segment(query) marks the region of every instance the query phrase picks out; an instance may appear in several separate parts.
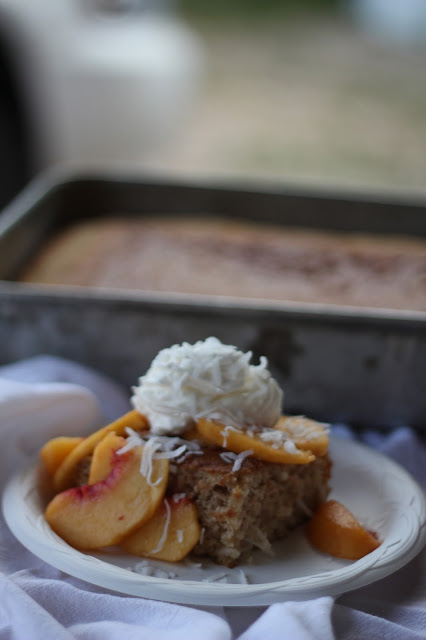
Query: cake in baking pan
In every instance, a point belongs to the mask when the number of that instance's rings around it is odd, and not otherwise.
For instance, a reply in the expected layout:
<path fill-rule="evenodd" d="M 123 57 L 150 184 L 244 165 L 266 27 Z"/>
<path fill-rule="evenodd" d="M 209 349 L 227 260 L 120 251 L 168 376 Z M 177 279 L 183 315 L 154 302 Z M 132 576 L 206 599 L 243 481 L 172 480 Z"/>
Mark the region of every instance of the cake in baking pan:
<path fill-rule="evenodd" d="M 397 309 L 426 310 L 426 243 L 421 239 L 399 236 L 384 236 L 287 228 L 245 221 L 234 221 L 210 217 L 127 217 L 115 216 L 78 222 L 54 236 L 39 252 L 19 276 L 22 282 L 114 288 L 134 290 L 248 298 Z"/>

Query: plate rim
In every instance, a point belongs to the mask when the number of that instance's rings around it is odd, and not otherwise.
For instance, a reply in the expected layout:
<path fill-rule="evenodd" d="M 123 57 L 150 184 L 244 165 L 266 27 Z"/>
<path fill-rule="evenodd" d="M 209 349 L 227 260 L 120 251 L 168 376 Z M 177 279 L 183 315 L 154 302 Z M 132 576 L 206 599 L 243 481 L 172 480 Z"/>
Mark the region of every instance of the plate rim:
<path fill-rule="evenodd" d="M 346 566 L 305 576 L 278 581 L 253 584 L 234 584 L 183 579 L 178 580 L 140 574 L 71 547 L 52 531 L 44 519 L 42 512 L 32 513 L 27 503 L 29 493 L 36 491 L 34 484 L 27 486 L 38 472 L 40 462 L 34 462 L 15 473 L 8 481 L 3 491 L 2 509 L 7 525 L 17 539 L 32 553 L 50 565 L 88 583 L 123 594 L 180 604 L 218 606 L 252 606 L 267 605 L 288 600 L 300 600 L 327 595 L 335 596 L 370 584 L 391 574 L 406 564 L 419 553 L 426 543 L 426 494 L 410 473 L 394 460 L 362 443 L 337 436 L 330 435 L 330 449 L 339 448 L 350 443 L 359 456 L 384 464 L 387 472 L 395 475 L 412 490 L 406 493 L 404 507 L 409 509 L 407 516 L 411 516 L 411 533 L 401 544 L 384 539 L 380 547 L 365 557 Z M 56 544 L 54 561 L 52 561 L 52 541 Z M 15 507 L 20 503 L 25 505 L 23 512 Z M 114 585 L 109 574 L 113 574 Z"/>

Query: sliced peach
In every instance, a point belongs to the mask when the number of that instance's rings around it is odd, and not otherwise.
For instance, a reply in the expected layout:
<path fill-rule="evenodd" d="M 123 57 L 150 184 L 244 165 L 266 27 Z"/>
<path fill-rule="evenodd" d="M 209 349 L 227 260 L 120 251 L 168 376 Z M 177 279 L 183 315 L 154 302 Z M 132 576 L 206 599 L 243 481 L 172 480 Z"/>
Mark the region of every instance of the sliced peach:
<path fill-rule="evenodd" d="M 40 457 L 46 469 L 50 475 L 53 475 L 72 450 L 83 441 L 83 437 L 68 437 L 60 436 L 50 440 L 44 445 L 40 451 Z"/>
<path fill-rule="evenodd" d="M 238 454 L 248 450 L 253 450 L 253 456 L 265 461 L 284 464 L 305 464 L 314 461 L 315 457 L 310 451 L 303 451 L 294 447 L 290 447 L 286 448 L 286 443 L 281 443 L 275 447 L 272 444 L 261 439 L 259 434 L 250 435 L 242 430 L 236 430 L 232 427 L 227 427 L 223 424 L 202 418 L 197 421 L 197 428 L 203 438 L 209 442 L 234 452 Z"/>
<path fill-rule="evenodd" d="M 340 558 L 356 560 L 365 556 L 377 548 L 380 544 L 376 537 L 362 526 L 348 509 L 335 500 L 330 500 L 321 505 L 307 525 L 306 534 L 309 541 L 315 548 L 324 553 Z"/>
<path fill-rule="evenodd" d="M 86 438 L 67 456 L 54 475 L 53 484 L 56 491 L 59 492 L 72 486 L 73 475 L 76 464 L 83 458 L 92 454 L 95 447 L 109 432 L 114 432 L 118 435 L 123 435 L 127 426 L 135 430 L 142 430 L 148 428 L 148 423 L 145 417 L 137 411 L 132 410 L 117 420 L 102 428 Z"/>
<path fill-rule="evenodd" d="M 94 484 L 103 480 L 108 476 L 111 471 L 116 458 L 115 453 L 126 444 L 126 439 L 121 436 L 117 436 L 114 432 L 110 432 L 97 444 L 93 452 L 89 473 L 88 484 Z"/>
<path fill-rule="evenodd" d="M 167 486 L 169 465 L 168 460 L 153 460 L 150 482 L 140 472 L 142 449 L 141 446 L 122 454 L 116 453 L 111 472 L 104 480 L 95 484 L 72 488 L 56 495 L 48 505 L 45 514 L 46 519 L 53 530 L 67 542 L 76 548 L 89 549 L 99 548 L 119 543 L 121 539 L 150 519 L 162 501 Z"/>
<path fill-rule="evenodd" d="M 177 562 L 185 558 L 198 542 L 201 532 L 195 505 L 186 497 L 180 497 L 176 494 L 170 498 L 166 498 L 150 520 L 140 528 L 122 541 L 121 545 L 124 550 L 134 555 L 172 562 Z"/>
<path fill-rule="evenodd" d="M 298 448 L 310 451 L 317 456 L 323 456 L 327 452 L 329 440 L 328 433 L 325 425 L 302 416 L 282 416 L 274 427 L 285 433 L 295 443 Z"/>

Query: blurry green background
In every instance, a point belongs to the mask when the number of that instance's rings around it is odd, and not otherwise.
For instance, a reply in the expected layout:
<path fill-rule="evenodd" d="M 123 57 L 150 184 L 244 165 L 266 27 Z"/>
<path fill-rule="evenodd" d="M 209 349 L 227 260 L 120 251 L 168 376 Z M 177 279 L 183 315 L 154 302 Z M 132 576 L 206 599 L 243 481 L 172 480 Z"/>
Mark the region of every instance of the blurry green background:
<path fill-rule="evenodd" d="M 201 93 L 182 136 L 150 159 L 146 168 L 161 172 L 234 179 L 240 178 L 386 189 L 424 190 L 426 185 L 426 43 L 400 44 L 369 34 L 359 28 L 342 9 L 343 3 L 329 0 L 284 1 L 272 0 L 182 0 L 175 5 L 200 38 L 205 54 L 205 77 Z"/>
<path fill-rule="evenodd" d="M 336 0 L 245 0 L 217 0 L 213 1 L 205 0 L 182 0 L 179 5 L 185 13 L 193 15 L 213 16 L 223 18 L 233 16 L 243 17 L 256 16 L 264 16 L 272 13 L 297 12 L 309 10 L 317 10 L 322 11 L 336 8 Z"/>

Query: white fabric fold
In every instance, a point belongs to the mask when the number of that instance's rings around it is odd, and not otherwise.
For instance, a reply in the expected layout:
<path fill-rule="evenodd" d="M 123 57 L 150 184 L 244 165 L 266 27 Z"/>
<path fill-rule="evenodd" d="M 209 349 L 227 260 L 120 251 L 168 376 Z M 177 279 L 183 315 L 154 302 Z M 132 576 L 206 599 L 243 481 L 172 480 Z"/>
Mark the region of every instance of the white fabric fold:
<path fill-rule="evenodd" d="M 55 640 L 65 638 L 75 638 L 83 640 L 126 640 L 134 638 L 138 640 L 188 640 L 188 638 L 202 638 L 206 640 L 231 640 L 231 632 L 228 625 L 220 616 L 201 610 L 156 601 L 124 596 L 88 588 L 85 584 L 78 580 L 66 579 L 59 572 L 56 578 L 43 576 L 40 571 L 34 573 L 24 571 L 10 577 L 11 606 L 13 611 L 23 611 L 30 600 L 29 612 L 35 621 L 42 620 L 44 634 L 36 637 Z M 35 637 L 28 634 L 27 639 Z M 25 638 L 24 634 L 16 638 Z M 16 604 L 19 599 L 21 606 Z"/>
<path fill-rule="evenodd" d="M 80 435 L 88 433 L 101 423 L 101 413 L 98 401 L 90 391 L 76 384 L 62 383 L 45 383 L 33 384 L 17 382 L 0 377 L 0 434 L 7 447 L 0 452 L 0 484 L 12 471 L 34 457 L 45 441 L 61 433 L 72 435 Z"/>
<path fill-rule="evenodd" d="M 331 612 L 334 600 L 330 597 L 322 597 L 314 601 L 278 603 L 270 606 L 252 626 L 240 636 L 240 640 L 257 640 L 263 636 L 269 640 L 282 640 L 282 638 L 295 638 L 299 640 L 334 640 L 334 634 L 331 621 Z"/>

